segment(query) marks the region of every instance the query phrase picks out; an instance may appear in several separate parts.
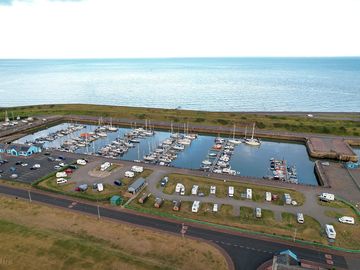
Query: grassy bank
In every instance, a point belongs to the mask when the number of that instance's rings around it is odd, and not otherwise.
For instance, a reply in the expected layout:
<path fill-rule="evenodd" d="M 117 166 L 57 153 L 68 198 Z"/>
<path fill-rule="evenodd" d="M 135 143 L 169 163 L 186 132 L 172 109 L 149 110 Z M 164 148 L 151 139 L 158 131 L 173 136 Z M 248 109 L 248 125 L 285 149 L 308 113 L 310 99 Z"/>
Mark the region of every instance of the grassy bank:
<path fill-rule="evenodd" d="M 208 244 L 193 240 L 137 228 L 91 217 L 58 209 L 0 196 L 0 203 L 2 207 L 0 214 L 1 262 L 0 269 L 34 269 L 38 270 L 47 269 L 171 269 L 227 269 L 225 259 L 218 250 Z"/>
<path fill-rule="evenodd" d="M 71 104 L 60 105 L 39 105 L 18 107 L 4 108 L 0 108 L 0 116 L 6 110 L 20 116 L 47 115 L 83 115 L 101 117 L 126 118 L 136 120 L 150 119 L 154 121 L 164 121 L 178 123 L 185 123 L 229 127 L 235 124 L 239 127 L 251 126 L 254 121 L 258 129 L 269 130 L 299 132 L 329 134 L 355 136 L 360 136 L 360 121 L 355 121 L 360 119 L 359 114 L 347 114 L 337 113 L 326 114 L 317 113 L 315 118 L 306 117 L 306 114 L 284 113 L 254 113 L 232 112 L 210 112 L 187 110 L 146 108 L 128 107 L 97 105 Z"/>

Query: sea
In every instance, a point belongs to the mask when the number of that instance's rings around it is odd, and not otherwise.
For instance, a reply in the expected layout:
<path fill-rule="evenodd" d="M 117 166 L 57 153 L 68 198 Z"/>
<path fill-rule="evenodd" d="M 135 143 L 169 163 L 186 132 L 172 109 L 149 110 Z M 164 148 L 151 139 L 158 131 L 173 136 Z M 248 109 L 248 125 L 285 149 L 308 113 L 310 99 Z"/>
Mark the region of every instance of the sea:
<path fill-rule="evenodd" d="M 101 59 L 63 60 L 0 60 L 0 107 L 42 104 L 67 103 L 82 103 L 164 108 L 177 108 L 208 111 L 305 111 L 334 112 L 360 112 L 360 57 L 336 58 L 178 58 L 156 59 Z"/>

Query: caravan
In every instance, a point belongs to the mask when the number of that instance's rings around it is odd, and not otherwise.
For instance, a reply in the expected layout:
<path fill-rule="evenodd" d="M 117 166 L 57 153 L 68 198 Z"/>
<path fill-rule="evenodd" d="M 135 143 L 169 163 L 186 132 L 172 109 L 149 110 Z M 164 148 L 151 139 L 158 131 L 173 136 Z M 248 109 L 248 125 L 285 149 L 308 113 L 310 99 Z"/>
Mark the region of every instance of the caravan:
<path fill-rule="evenodd" d="M 247 188 L 246 191 L 246 198 L 251 200 L 252 198 L 252 189 Z"/>
<path fill-rule="evenodd" d="M 192 187 L 191 194 L 193 195 L 197 195 L 198 194 L 198 190 L 199 186 L 197 185 L 193 185 Z"/>
<path fill-rule="evenodd" d="M 199 209 L 200 205 L 200 201 L 194 201 L 192 207 L 192 211 L 193 213 L 197 213 Z"/>

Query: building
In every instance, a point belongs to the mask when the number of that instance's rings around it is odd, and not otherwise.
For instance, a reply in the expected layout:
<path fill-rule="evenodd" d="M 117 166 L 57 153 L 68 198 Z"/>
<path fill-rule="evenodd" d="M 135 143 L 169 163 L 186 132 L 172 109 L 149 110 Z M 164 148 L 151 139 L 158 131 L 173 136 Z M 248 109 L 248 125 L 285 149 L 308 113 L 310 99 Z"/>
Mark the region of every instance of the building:
<path fill-rule="evenodd" d="M 23 156 L 27 157 L 33 155 L 33 154 L 42 152 L 42 146 L 38 144 L 29 145 L 19 144 L 0 144 L 0 153 L 3 153 L 14 156 Z"/>
<path fill-rule="evenodd" d="M 138 192 L 143 187 L 145 183 L 145 179 L 144 178 L 140 178 L 138 179 L 128 187 L 128 192 L 134 194 Z"/>

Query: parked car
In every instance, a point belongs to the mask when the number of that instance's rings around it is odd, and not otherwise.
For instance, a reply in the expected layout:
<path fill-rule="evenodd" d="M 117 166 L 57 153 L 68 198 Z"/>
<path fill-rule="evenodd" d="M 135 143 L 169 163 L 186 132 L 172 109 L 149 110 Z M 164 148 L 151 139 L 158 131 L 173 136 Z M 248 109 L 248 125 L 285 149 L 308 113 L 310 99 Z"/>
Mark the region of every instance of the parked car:
<path fill-rule="evenodd" d="M 34 164 L 33 167 L 36 168 L 40 168 L 42 166 L 39 164 Z"/>
<path fill-rule="evenodd" d="M 93 183 L 92 187 L 93 189 L 97 189 L 97 185 L 99 185 L 97 183 Z"/>
<path fill-rule="evenodd" d="M 115 179 L 114 184 L 118 186 L 122 186 L 122 184 L 121 180 L 116 180 Z"/>
<path fill-rule="evenodd" d="M 165 187 L 168 182 L 168 177 L 164 177 L 160 182 L 161 187 Z"/>
<path fill-rule="evenodd" d="M 50 154 L 50 152 L 45 152 L 44 155 L 49 156 Z"/>
<path fill-rule="evenodd" d="M 15 172 L 16 170 L 16 168 L 14 167 L 10 167 L 9 169 L 11 172 Z"/>
<path fill-rule="evenodd" d="M 59 170 L 61 167 L 59 165 L 55 165 L 54 168 L 55 170 Z"/>
<path fill-rule="evenodd" d="M 67 179 L 63 178 L 59 178 L 55 181 L 57 181 L 57 184 L 62 184 L 67 183 Z"/>
<path fill-rule="evenodd" d="M 65 165 L 66 164 L 62 162 L 60 163 L 59 164 L 60 167 L 64 167 Z"/>
<path fill-rule="evenodd" d="M 28 164 L 26 163 L 22 163 L 21 166 L 24 167 L 28 166 Z"/>
<path fill-rule="evenodd" d="M 48 161 L 55 161 L 55 159 L 54 158 L 49 156 L 48 159 Z"/>
<path fill-rule="evenodd" d="M 74 170 L 78 169 L 78 166 L 74 165 L 69 165 L 69 168 Z"/>
<path fill-rule="evenodd" d="M 17 178 L 19 176 L 16 174 L 12 174 L 10 177 L 13 179 Z"/>
<path fill-rule="evenodd" d="M 78 165 L 85 165 L 88 163 L 83 159 L 78 159 L 77 162 Z"/>
<path fill-rule="evenodd" d="M 349 224 L 355 224 L 355 219 L 352 217 L 347 216 L 343 216 L 339 218 L 339 222 Z"/>
<path fill-rule="evenodd" d="M 15 165 L 20 165 L 24 162 L 21 161 L 16 161 Z"/>
<path fill-rule="evenodd" d="M 57 157 L 61 160 L 65 160 L 66 158 L 62 156 Z"/>
<path fill-rule="evenodd" d="M 202 192 L 199 192 L 198 195 L 200 197 L 204 197 L 206 195 Z"/>
<path fill-rule="evenodd" d="M 5 171 L 1 170 L 0 169 L 0 173 L 3 173 Z"/>

